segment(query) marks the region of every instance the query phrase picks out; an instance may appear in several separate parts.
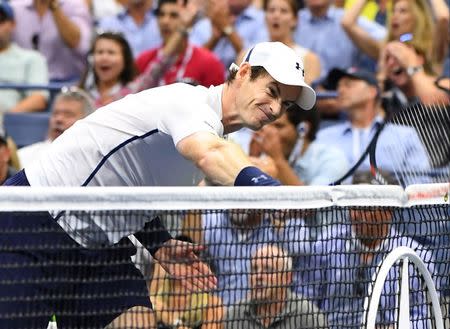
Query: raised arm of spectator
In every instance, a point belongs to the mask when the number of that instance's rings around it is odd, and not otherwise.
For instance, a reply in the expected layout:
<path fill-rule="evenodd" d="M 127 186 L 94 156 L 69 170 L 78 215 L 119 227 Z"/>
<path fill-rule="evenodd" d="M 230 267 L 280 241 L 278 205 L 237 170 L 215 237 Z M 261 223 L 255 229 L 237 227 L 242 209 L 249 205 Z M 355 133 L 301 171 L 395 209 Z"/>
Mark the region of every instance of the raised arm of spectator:
<path fill-rule="evenodd" d="M 372 37 L 371 35 L 357 24 L 358 18 L 361 14 L 363 9 L 367 2 L 367 0 L 356 0 L 354 4 L 350 8 L 346 10 L 341 20 L 341 24 L 346 33 L 359 49 L 374 59 L 378 59 L 382 45 L 381 46 L 381 42 Z"/>
<path fill-rule="evenodd" d="M 36 92 L 17 103 L 15 107 L 10 110 L 10 112 L 33 112 L 42 111 L 46 108 L 47 104 L 47 98 L 44 94 L 37 92 Z"/>
<path fill-rule="evenodd" d="M 70 18 L 63 10 L 58 0 L 49 0 L 49 8 L 52 14 L 60 35 L 63 40 L 68 47 L 86 52 L 88 51 L 90 40 L 90 32 L 91 28 L 90 23 L 89 11 L 86 5 L 77 5 L 76 9 L 74 8 L 77 14 Z"/>
<path fill-rule="evenodd" d="M 244 44 L 242 39 L 235 29 L 234 26 L 234 22 L 235 18 L 231 15 L 227 1 L 217 0 L 207 0 L 207 9 L 206 13 L 210 20 L 212 25 L 212 33 L 210 38 L 204 45 L 204 47 L 211 50 L 214 49 L 217 44 L 222 37 L 227 37 L 234 49 L 237 54 L 242 50 Z"/>
<path fill-rule="evenodd" d="M 413 87 L 414 96 L 418 97 L 424 105 L 428 105 L 440 103 L 449 104 L 450 100 L 449 95 L 444 91 L 438 88 L 435 83 L 437 77 L 426 73 L 424 69 L 421 69 L 409 77 Z M 386 45 L 385 54 L 384 56 L 393 56 L 404 70 L 409 67 L 421 67 L 425 60 L 411 47 L 409 47 L 403 43 L 396 41 L 391 41 Z"/>
<path fill-rule="evenodd" d="M 449 8 L 444 0 L 430 0 L 431 7 L 436 23 L 436 27 L 434 45 L 434 60 L 438 63 L 443 63 L 448 53 L 450 37 L 449 34 L 449 23 L 450 19 Z"/>

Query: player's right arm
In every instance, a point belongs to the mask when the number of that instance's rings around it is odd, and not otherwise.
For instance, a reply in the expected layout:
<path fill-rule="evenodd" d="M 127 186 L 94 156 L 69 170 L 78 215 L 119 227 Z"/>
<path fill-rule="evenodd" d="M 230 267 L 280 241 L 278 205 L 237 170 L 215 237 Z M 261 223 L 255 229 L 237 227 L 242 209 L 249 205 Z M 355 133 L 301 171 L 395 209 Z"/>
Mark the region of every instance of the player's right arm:
<path fill-rule="evenodd" d="M 193 162 L 205 175 L 208 180 L 214 185 L 222 185 L 226 186 L 241 185 L 279 185 L 279 182 L 275 180 L 252 165 L 251 161 L 239 146 L 235 144 L 222 139 L 216 135 L 209 132 L 198 131 L 180 140 L 176 146 L 178 151 L 186 158 Z"/>

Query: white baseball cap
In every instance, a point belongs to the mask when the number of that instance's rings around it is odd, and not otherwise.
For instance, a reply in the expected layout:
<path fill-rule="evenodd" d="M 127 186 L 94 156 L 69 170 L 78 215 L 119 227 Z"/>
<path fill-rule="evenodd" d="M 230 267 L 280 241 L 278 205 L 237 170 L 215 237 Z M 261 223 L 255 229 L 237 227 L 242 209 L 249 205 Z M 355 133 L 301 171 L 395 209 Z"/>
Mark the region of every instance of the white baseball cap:
<path fill-rule="evenodd" d="M 304 70 L 303 63 L 301 59 L 292 48 L 280 42 L 263 42 L 257 44 L 246 53 L 243 62 L 247 62 L 252 66 L 261 66 L 277 81 L 286 85 L 299 86 L 303 87 L 301 92 L 296 102 L 299 107 L 305 110 L 309 110 L 314 106 L 316 99 L 316 93 L 304 80 Z M 229 69 L 237 69 L 237 65 L 233 63 Z"/>

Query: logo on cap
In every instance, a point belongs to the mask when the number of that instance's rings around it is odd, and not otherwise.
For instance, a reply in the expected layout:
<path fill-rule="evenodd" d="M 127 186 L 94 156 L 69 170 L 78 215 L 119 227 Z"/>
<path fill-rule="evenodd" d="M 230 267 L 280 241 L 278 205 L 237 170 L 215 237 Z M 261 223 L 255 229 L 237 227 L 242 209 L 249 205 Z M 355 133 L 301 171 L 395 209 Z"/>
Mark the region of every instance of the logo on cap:
<path fill-rule="evenodd" d="M 299 62 L 296 62 L 296 69 L 299 70 L 300 70 L 300 66 Z M 302 73 L 303 78 L 305 74 L 304 73 L 304 69 L 303 68 L 301 69 Z"/>

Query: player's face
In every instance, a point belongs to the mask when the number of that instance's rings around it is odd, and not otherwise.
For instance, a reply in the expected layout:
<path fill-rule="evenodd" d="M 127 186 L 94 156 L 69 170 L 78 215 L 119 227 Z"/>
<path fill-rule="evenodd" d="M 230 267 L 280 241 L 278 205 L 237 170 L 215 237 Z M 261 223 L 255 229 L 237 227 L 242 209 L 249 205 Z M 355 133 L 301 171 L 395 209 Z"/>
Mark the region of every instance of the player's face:
<path fill-rule="evenodd" d="M 269 0 L 267 5 L 266 14 L 266 22 L 269 32 L 271 38 L 274 42 L 276 40 L 283 41 L 286 37 L 291 35 L 292 31 L 295 27 L 297 21 L 291 6 L 289 4 L 289 0 Z"/>
<path fill-rule="evenodd" d="M 99 81 L 104 82 L 115 83 L 119 81 L 120 75 L 124 69 L 124 58 L 120 44 L 113 40 L 104 38 L 100 38 L 96 43 L 94 49 L 93 57 L 94 61 L 94 69 Z"/>
<path fill-rule="evenodd" d="M 414 14 L 412 10 L 412 6 L 410 2 L 406 0 L 401 0 L 395 2 L 391 19 L 391 29 L 393 37 L 396 39 L 405 33 L 409 33 L 414 31 L 415 19 Z"/>
<path fill-rule="evenodd" d="M 293 102 L 297 99 L 300 94 L 302 87 L 296 86 L 290 86 L 282 84 L 276 81 L 269 75 L 263 75 L 253 80 L 250 80 L 250 65 L 248 70 L 241 82 L 235 102 L 235 105 L 239 112 L 240 119 L 242 124 L 250 129 L 257 130 L 279 118 Z"/>
<path fill-rule="evenodd" d="M 338 93 L 338 100 L 341 107 L 350 110 L 364 106 L 373 96 L 373 93 L 369 91 L 371 91 L 371 86 L 366 82 L 362 80 L 348 77 L 343 77 L 339 80 L 337 89 Z"/>
<path fill-rule="evenodd" d="M 158 15 L 158 22 L 160 33 L 164 43 L 166 43 L 172 34 L 176 31 L 180 24 L 179 8 L 177 3 L 165 3 L 160 7 Z"/>
<path fill-rule="evenodd" d="M 49 139 L 54 140 L 70 127 L 78 120 L 84 117 L 84 112 L 82 107 L 82 103 L 78 101 L 70 99 L 63 99 L 57 99 L 54 103 L 49 125 Z"/>

